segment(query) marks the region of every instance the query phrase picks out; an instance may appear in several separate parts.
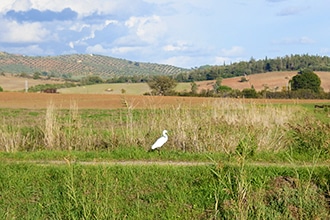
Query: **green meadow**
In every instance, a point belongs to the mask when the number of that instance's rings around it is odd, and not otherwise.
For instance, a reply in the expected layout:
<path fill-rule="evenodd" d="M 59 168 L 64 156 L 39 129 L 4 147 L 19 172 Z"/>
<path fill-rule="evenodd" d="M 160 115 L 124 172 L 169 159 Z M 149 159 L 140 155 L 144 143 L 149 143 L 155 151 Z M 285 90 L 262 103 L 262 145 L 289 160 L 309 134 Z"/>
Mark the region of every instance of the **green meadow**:
<path fill-rule="evenodd" d="M 57 109 L 52 103 L 45 109 L 0 109 L 0 160 L 0 219 L 7 219 L 329 219 L 330 177 L 329 163 L 330 131 L 330 119 L 328 109 L 314 110 L 313 104 L 268 104 L 244 103 L 237 100 L 213 99 L 197 107 L 181 106 L 163 108 L 133 109 L 81 109 L 75 104 L 69 109 Z M 150 146 L 160 136 L 163 129 L 169 130 L 169 140 L 159 151 L 149 152 Z"/>

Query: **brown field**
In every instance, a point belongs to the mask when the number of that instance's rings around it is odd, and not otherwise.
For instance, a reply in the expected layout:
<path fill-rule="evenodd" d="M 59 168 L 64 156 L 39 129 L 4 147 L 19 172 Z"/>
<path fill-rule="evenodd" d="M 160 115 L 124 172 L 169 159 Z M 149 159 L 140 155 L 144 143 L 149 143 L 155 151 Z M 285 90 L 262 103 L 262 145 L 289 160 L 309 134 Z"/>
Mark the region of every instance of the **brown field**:
<path fill-rule="evenodd" d="M 248 75 L 249 82 L 240 82 L 241 77 L 228 78 L 222 80 L 222 84 L 230 87 L 234 89 L 242 90 L 246 88 L 251 88 L 252 85 L 257 91 L 263 90 L 267 86 L 273 92 L 277 87 L 277 91 L 281 91 L 283 87 L 287 87 L 289 79 L 290 79 L 298 73 L 295 71 L 285 71 L 281 72 L 273 72 L 258 74 Z M 321 80 L 321 86 L 325 92 L 330 92 L 330 72 L 314 72 L 319 76 Z M 206 90 L 209 89 L 211 90 L 215 80 L 209 81 L 198 82 L 199 90 L 200 91 L 204 89 Z"/>
<path fill-rule="evenodd" d="M 27 80 L 27 82 L 29 87 L 41 84 L 52 84 L 63 83 L 63 81 L 61 80 L 50 80 L 40 79 L 34 80 L 36 79 L 30 79 L 19 77 L 13 76 L 9 74 L 5 75 L 7 76 L 0 76 L 0 85 L 3 89 L 5 91 L 24 91 L 25 89 L 25 84 Z"/>
<path fill-rule="evenodd" d="M 56 108 L 63 109 L 69 109 L 72 105 L 77 105 L 79 109 L 106 109 L 129 108 L 156 108 L 175 107 L 188 105 L 189 106 L 198 106 L 222 100 L 219 98 L 189 97 L 162 97 L 134 95 L 122 95 L 100 94 L 58 94 L 36 93 L 10 92 L 2 92 L 0 95 L 0 108 L 14 108 L 37 109 L 44 109 L 52 103 Z M 303 100 L 275 99 L 271 100 L 259 99 L 232 99 L 238 102 L 255 103 L 323 103 L 328 102 L 325 100 Z"/>
<path fill-rule="evenodd" d="M 298 73 L 295 71 L 285 71 L 281 72 L 273 72 L 258 74 L 248 75 L 249 82 L 240 82 L 241 77 L 227 78 L 222 80 L 222 85 L 225 85 L 235 89 L 243 90 L 245 88 L 251 88 L 252 85 L 257 91 L 261 91 L 267 86 L 269 90 L 274 91 L 277 87 L 277 91 L 281 91 L 283 87 L 286 87 L 288 83 L 288 80 Z M 11 76 L 9 73 L 5 76 L 0 76 L 0 86 L 6 91 L 23 91 L 25 87 L 25 82 L 27 79 L 29 87 L 34 86 L 40 84 L 46 84 L 63 83 L 63 81 L 55 80 L 37 80 Z M 330 92 L 330 72 L 314 72 L 319 76 L 321 80 L 321 86 L 325 92 Z M 205 81 L 197 82 L 199 92 L 204 89 L 209 90 L 213 89 L 213 87 L 215 80 Z M 142 95 L 145 92 L 141 92 Z"/>

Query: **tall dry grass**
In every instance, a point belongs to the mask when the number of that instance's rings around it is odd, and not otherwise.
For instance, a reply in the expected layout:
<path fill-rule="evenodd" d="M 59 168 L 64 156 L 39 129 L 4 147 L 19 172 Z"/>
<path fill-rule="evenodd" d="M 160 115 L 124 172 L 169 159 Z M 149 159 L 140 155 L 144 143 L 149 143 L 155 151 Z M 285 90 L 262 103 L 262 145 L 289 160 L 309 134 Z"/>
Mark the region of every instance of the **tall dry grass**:
<path fill-rule="evenodd" d="M 162 129 L 168 129 L 170 137 L 169 144 L 170 148 L 186 151 L 201 152 L 210 151 L 233 152 L 243 139 L 247 144 L 252 145 L 258 150 L 271 150 L 276 151 L 286 147 L 286 142 L 285 138 L 286 130 L 286 123 L 297 121 L 300 114 L 297 114 L 299 109 L 294 106 L 281 106 L 265 105 L 261 106 L 253 103 L 248 104 L 238 101 L 220 99 L 203 104 L 198 108 L 191 108 L 186 106 L 182 106 L 177 108 L 164 109 L 151 111 L 144 122 L 146 127 L 149 128 L 153 135 L 155 130 L 159 133 Z"/>
<path fill-rule="evenodd" d="M 8 120 L 3 118 L 0 128 L 0 145 L 3 151 L 31 150 L 40 149 L 69 150 L 95 150 L 114 149 L 120 147 L 138 146 L 147 150 L 164 129 L 169 130 L 169 140 L 166 144 L 167 149 L 189 152 L 221 152 L 232 153 L 243 142 L 255 150 L 266 150 L 277 151 L 287 147 L 287 124 L 299 120 L 301 107 L 280 105 L 276 106 L 268 104 L 258 105 L 252 102 L 247 104 L 238 100 L 226 99 L 213 99 L 208 102 L 201 104 L 198 108 L 187 105 L 179 105 L 168 108 L 157 108 L 152 106 L 143 110 L 134 108 L 134 100 L 130 102 L 125 100 L 126 109 L 111 110 L 100 113 L 96 110 L 90 110 L 87 116 L 84 110 L 80 111 L 78 104 L 73 101 L 69 110 L 59 110 L 50 102 L 44 113 L 40 113 L 37 119 L 33 122 L 24 121 L 23 117 L 18 115 L 16 119 Z M 15 124 L 18 120 L 21 123 Z"/>

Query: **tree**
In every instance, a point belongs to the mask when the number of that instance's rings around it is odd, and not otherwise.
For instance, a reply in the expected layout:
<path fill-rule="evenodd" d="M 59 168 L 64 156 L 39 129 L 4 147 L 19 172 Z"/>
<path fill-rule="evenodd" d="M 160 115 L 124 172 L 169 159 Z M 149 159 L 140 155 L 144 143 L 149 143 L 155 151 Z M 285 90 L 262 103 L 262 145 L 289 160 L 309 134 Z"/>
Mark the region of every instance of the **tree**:
<path fill-rule="evenodd" d="M 3 92 L 3 89 L 0 85 L 0 92 Z"/>
<path fill-rule="evenodd" d="M 174 92 L 173 91 L 173 90 L 177 84 L 177 82 L 173 79 L 169 77 L 165 76 L 155 76 L 152 80 L 147 83 L 152 91 L 152 94 L 157 95 L 169 95 Z"/>
<path fill-rule="evenodd" d="M 191 84 L 191 93 L 193 94 L 197 94 L 198 89 L 198 85 L 194 82 L 191 82 L 190 86 Z"/>
<path fill-rule="evenodd" d="M 33 75 L 33 79 L 40 79 L 41 73 L 37 72 L 36 71 Z"/>
<path fill-rule="evenodd" d="M 83 85 L 87 85 L 98 84 L 103 83 L 103 79 L 101 77 L 97 76 L 87 76 L 89 77 L 85 77 L 81 79 L 81 84 Z"/>
<path fill-rule="evenodd" d="M 291 81 L 291 88 L 293 91 L 301 89 L 308 89 L 316 93 L 319 93 L 321 89 L 320 84 L 321 86 L 321 81 L 319 77 L 313 71 L 309 69 L 306 69 L 299 71 L 298 74 L 293 77 Z"/>
<path fill-rule="evenodd" d="M 221 87 L 222 81 L 222 77 L 218 77 L 216 80 L 216 83 L 214 84 L 213 89 L 214 89 L 217 94 L 219 90 L 220 85 Z"/>
<path fill-rule="evenodd" d="M 257 93 L 255 89 L 253 88 L 246 88 L 242 90 L 242 95 L 246 98 L 257 98 Z"/>

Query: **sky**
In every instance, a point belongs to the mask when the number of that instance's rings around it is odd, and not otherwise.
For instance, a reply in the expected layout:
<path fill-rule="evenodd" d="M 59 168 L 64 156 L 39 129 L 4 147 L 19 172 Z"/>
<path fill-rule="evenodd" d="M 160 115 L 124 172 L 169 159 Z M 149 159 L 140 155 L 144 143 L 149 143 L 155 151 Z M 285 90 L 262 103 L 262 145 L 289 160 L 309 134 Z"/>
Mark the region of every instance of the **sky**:
<path fill-rule="evenodd" d="M 194 68 L 205 65 L 220 65 L 253 59 L 260 59 L 282 57 L 293 54 L 304 54 L 324 56 L 330 56 L 330 0 L 324 0 L 1 0 L 0 7 L 0 51 L 31 56 L 51 56 L 69 54 L 99 54 L 133 61 L 166 64 L 187 68 Z"/>

